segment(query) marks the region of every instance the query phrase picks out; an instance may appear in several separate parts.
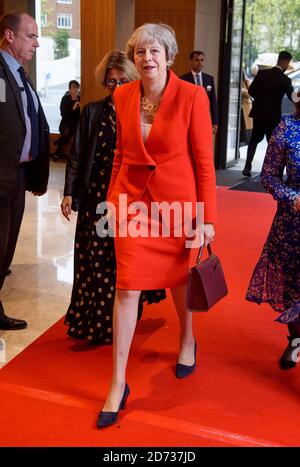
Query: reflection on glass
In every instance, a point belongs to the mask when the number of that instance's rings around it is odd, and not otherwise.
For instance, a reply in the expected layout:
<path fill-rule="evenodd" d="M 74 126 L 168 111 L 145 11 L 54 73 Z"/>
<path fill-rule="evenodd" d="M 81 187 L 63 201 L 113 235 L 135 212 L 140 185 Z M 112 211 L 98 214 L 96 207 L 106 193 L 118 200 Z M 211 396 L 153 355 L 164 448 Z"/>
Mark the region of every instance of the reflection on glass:
<path fill-rule="evenodd" d="M 237 146 L 238 140 L 239 118 L 240 94 L 241 61 L 242 51 L 243 16 L 244 0 L 234 0 L 233 9 L 232 38 L 231 37 L 232 47 L 231 53 L 230 76 L 229 107 L 228 112 L 228 127 L 227 150 L 227 164 L 233 161 L 237 158 Z"/>
<path fill-rule="evenodd" d="M 36 18 L 39 28 L 39 42 L 40 46 L 37 50 L 37 88 L 50 128 L 50 132 L 58 132 L 59 124 L 61 119 L 60 112 L 60 103 L 63 96 L 68 90 L 68 82 L 75 79 L 80 82 L 80 0 L 73 0 L 70 2 L 57 2 L 57 0 L 36 0 Z"/>
<path fill-rule="evenodd" d="M 65 282 L 71 284 L 73 283 L 73 251 L 72 251 L 63 256 L 53 258 L 53 263 L 56 267 L 57 269 L 57 281 Z"/>
<path fill-rule="evenodd" d="M 58 190 L 50 187 L 48 191 L 44 196 L 37 198 L 37 257 L 47 262 L 51 261 L 57 269 L 56 270 L 57 281 L 73 283 L 73 256 L 74 234 L 76 222 L 76 213 L 72 213 L 71 219 L 71 223 L 66 222 L 60 212 L 61 194 Z"/>

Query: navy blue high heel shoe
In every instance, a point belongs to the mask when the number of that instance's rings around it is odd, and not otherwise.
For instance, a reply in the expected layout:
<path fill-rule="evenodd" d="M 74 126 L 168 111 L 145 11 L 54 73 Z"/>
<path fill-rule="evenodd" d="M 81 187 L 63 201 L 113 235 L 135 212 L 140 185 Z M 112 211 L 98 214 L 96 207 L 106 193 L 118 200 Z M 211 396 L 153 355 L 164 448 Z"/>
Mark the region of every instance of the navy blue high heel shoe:
<path fill-rule="evenodd" d="M 187 365 L 179 363 L 176 364 L 176 377 L 179 378 L 183 378 L 187 376 L 193 372 L 196 367 L 196 353 L 197 345 L 195 340 L 194 351 L 194 364 L 192 365 Z"/>
<path fill-rule="evenodd" d="M 98 416 L 97 427 L 101 428 L 112 425 L 113 424 L 117 421 L 119 413 L 119 411 L 125 409 L 126 407 L 127 398 L 128 398 L 130 392 L 130 388 L 126 382 L 124 392 L 120 403 L 118 411 L 114 412 L 109 412 L 101 411 Z"/>

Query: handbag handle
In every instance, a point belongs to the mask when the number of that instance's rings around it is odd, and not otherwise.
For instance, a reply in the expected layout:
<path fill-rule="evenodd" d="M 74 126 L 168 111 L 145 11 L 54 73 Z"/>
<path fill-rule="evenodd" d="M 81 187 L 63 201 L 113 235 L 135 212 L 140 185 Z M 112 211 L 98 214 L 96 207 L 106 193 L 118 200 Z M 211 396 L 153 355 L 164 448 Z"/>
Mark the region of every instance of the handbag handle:
<path fill-rule="evenodd" d="M 203 252 L 204 246 L 204 242 L 200 247 L 197 257 L 196 262 L 196 264 L 200 264 L 201 258 Z M 213 254 L 210 244 L 208 244 L 207 247 L 209 256 Z"/>

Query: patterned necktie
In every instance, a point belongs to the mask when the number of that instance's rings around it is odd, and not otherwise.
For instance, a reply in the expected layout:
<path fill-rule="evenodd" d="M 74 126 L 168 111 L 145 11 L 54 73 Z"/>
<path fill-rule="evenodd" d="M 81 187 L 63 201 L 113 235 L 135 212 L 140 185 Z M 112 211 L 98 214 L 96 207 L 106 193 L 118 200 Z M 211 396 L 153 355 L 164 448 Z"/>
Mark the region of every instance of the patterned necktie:
<path fill-rule="evenodd" d="M 196 75 L 196 84 L 199 86 L 201 86 L 200 74 L 198 72 Z"/>
<path fill-rule="evenodd" d="M 31 142 L 30 153 L 32 160 L 36 159 L 39 149 L 39 121 L 38 116 L 36 111 L 32 94 L 30 90 L 27 78 L 23 67 L 19 67 L 18 70 L 26 93 L 27 99 L 27 113 L 31 123 Z"/>

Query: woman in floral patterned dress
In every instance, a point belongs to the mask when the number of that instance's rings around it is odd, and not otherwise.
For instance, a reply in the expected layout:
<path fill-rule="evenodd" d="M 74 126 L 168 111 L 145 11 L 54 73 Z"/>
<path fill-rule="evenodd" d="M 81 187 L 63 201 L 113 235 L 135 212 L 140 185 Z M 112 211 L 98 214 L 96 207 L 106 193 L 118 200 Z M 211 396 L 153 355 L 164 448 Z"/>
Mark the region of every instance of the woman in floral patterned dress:
<path fill-rule="evenodd" d="M 286 369 L 295 367 L 299 344 L 295 338 L 300 338 L 300 102 L 295 104 L 296 110 L 295 114 L 284 116 L 278 126 L 273 133 L 269 143 L 261 174 L 262 184 L 278 203 L 277 211 L 260 258 L 256 266 L 247 292 L 246 299 L 257 303 L 268 302 L 275 311 L 282 312 L 276 321 L 287 324 L 289 333 L 288 344 L 279 361 L 281 368 Z M 299 100 L 300 92 L 294 94 L 294 101 Z M 283 180 L 284 169 L 286 169 L 287 179 Z"/>

